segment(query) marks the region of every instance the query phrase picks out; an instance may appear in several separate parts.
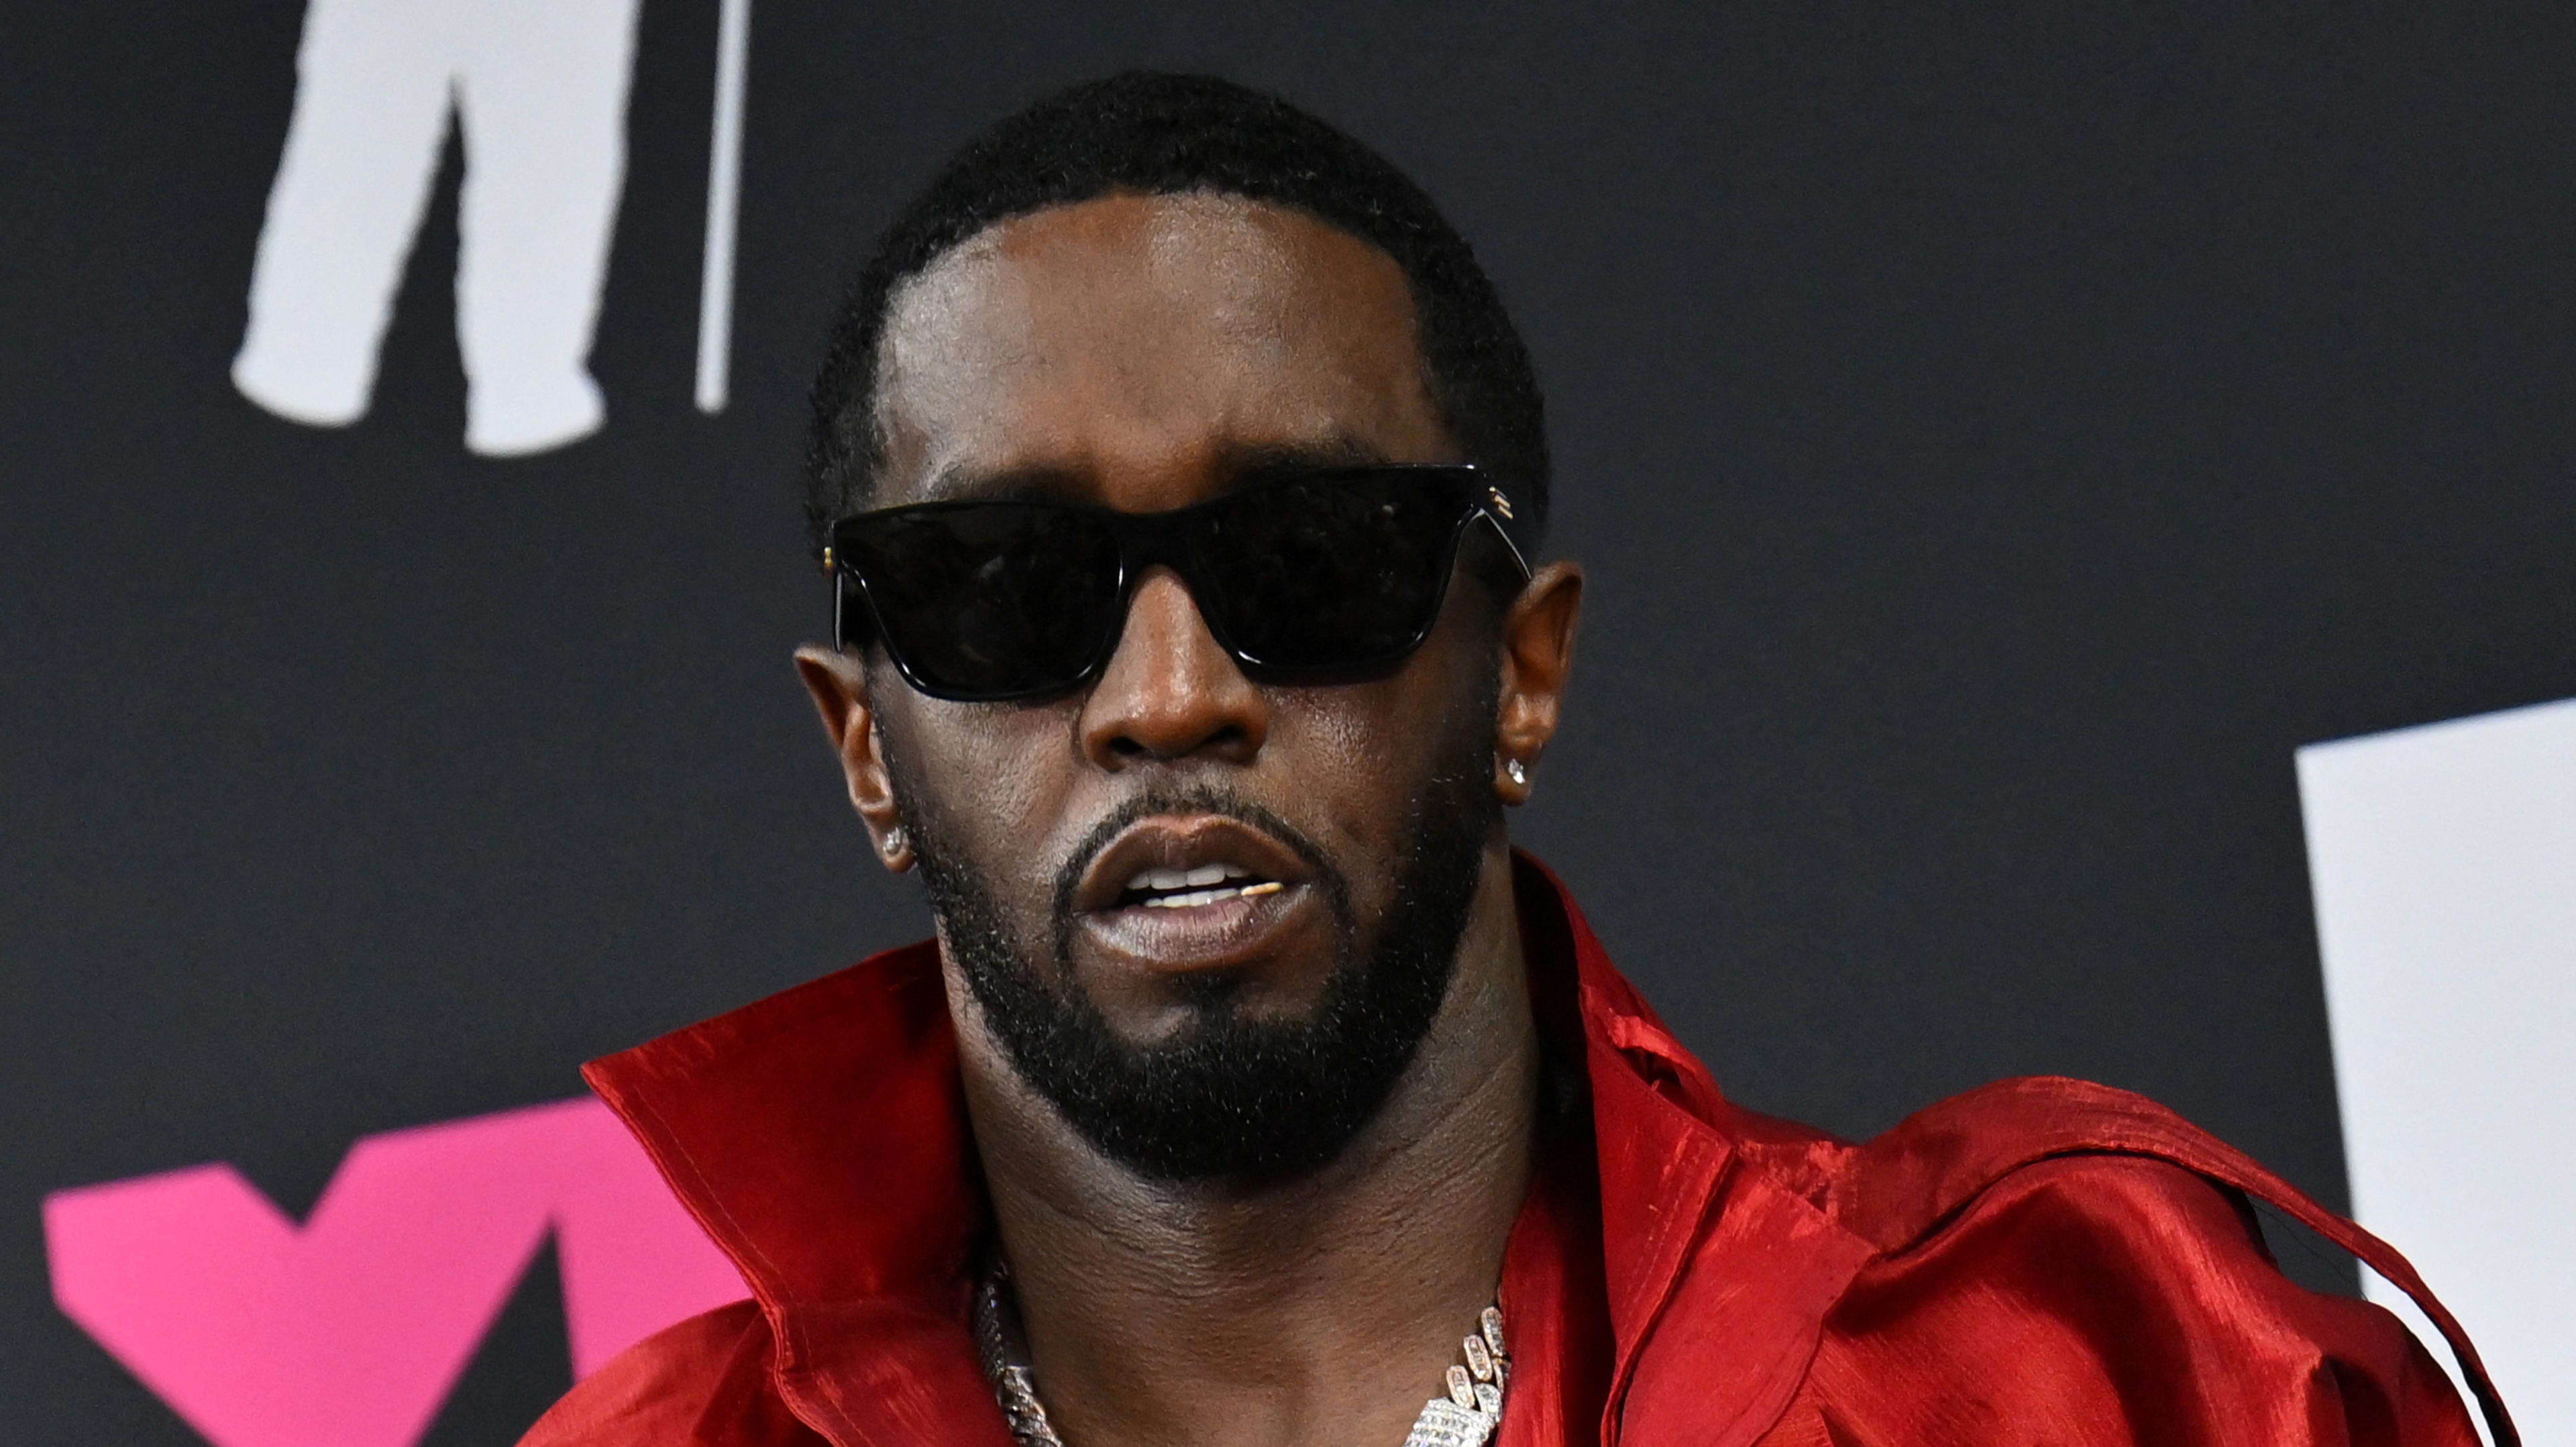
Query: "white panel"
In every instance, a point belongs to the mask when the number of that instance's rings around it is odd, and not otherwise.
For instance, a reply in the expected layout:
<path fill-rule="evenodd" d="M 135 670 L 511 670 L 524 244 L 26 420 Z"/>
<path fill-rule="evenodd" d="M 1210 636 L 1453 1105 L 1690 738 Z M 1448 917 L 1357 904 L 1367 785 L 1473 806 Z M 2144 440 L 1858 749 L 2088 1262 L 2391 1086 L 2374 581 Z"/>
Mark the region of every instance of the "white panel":
<path fill-rule="evenodd" d="M 2355 1216 L 2399 1248 L 2468 1328 L 2528 1442 L 2576 1442 L 2576 1238 L 2569 1229 L 2576 1192 L 2576 812 L 2576 700 L 2301 748 L 2297 761 Z M 2400 1312 L 2450 1361 L 2426 1322 L 2409 1308 Z M 2372 1278 L 2372 1299 L 2396 1306 L 2398 1293 Z"/>

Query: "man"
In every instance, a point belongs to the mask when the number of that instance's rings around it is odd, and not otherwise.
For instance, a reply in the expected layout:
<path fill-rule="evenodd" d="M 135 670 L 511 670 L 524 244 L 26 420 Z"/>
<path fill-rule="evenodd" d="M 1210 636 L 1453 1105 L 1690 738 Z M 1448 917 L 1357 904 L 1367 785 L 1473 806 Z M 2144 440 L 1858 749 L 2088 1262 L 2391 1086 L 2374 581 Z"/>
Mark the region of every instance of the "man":
<path fill-rule="evenodd" d="M 2246 1196 L 2266 1196 L 2411 1287 L 2403 1261 L 2248 1161 L 2143 1100 L 2071 1081 L 2011 1081 L 1935 1107 L 1864 1147 L 1736 1109 L 1621 979 L 1552 875 L 1509 848 L 1503 811 L 1528 799 L 1567 684 L 1583 575 L 1539 555 L 1549 473 L 1531 364 L 1467 246 L 1386 161 L 1279 101 L 1208 79 L 1130 74 L 1041 102 L 967 147 L 896 224 L 860 282 L 816 391 L 812 518 L 836 591 L 836 643 L 797 656 L 883 865 L 923 873 L 938 937 L 593 1065 L 590 1076 L 750 1282 L 757 1299 L 671 1328 L 580 1385 L 529 1437 L 530 1444 L 1285 1444 L 2474 1443 L 2467 1413 L 2432 1359 L 2382 1310 L 2292 1287 L 2266 1256 Z"/>

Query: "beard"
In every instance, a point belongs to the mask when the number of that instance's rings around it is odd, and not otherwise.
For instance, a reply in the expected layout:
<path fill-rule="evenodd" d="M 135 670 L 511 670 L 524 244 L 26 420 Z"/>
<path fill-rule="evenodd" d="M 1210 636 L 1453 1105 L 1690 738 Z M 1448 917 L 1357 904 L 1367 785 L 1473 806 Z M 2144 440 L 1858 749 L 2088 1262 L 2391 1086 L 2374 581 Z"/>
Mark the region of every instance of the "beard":
<path fill-rule="evenodd" d="M 1472 711 L 1442 749 L 1435 773 L 1408 803 L 1407 839 L 1388 906 L 1372 932 L 1360 928 L 1347 878 L 1311 840 L 1257 804 L 1207 786 L 1150 790 L 1115 809 L 1064 860 L 1053 881 L 1049 937 L 1033 949 L 1011 926 L 985 876 L 952 850 L 924 790 L 890 757 L 899 807 L 912 827 L 914 852 L 951 956 L 1017 1073 L 1103 1155 L 1142 1176 L 1166 1181 L 1282 1179 L 1312 1171 L 1337 1155 L 1380 1110 L 1432 1026 L 1448 990 L 1498 804 L 1489 782 L 1491 720 Z M 1191 980 L 1180 1026 L 1146 1045 L 1124 1041 L 1075 982 L 1071 959 L 1077 884 L 1091 859 L 1134 821 L 1155 814 L 1201 812 L 1226 816 L 1268 833 L 1301 856 L 1333 919 L 1337 959 L 1315 1004 L 1292 1016 L 1251 1014 L 1230 973 Z"/>

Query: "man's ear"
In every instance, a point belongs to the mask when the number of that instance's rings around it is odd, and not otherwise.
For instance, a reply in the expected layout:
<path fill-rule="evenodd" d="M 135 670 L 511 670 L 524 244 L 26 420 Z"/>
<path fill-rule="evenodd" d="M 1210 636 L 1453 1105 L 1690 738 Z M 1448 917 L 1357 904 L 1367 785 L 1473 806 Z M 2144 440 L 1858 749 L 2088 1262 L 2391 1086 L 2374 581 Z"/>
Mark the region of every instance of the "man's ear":
<path fill-rule="evenodd" d="M 813 699 L 845 774 L 850 800 L 869 831 L 881 860 L 892 873 L 910 869 L 915 857 L 912 842 L 899 813 L 871 705 L 867 676 L 859 656 L 811 643 L 796 650 L 795 661 L 799 675 Z"/>
<path fill-rule="evenodd" d="M 1494 787 L 1506 804 L 1518 805 L 1530 798 L 1539 757 L 1556 730 L 1571 667 L 1583 585 L 1581 565 L 1560 559 L 1539 568 L 1510 607 L 1502 628 Z"/>

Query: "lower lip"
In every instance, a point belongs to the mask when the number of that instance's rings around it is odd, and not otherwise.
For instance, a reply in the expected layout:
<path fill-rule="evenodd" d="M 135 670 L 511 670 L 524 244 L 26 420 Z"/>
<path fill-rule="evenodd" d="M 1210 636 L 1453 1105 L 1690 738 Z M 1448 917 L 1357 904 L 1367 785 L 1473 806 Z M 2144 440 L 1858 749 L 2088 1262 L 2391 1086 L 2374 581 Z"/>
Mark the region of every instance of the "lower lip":
<path fill-rule="evenodd" d="M 1132 906 L 1092 912 L 1081 916 L 1080 932 L 1091 945 L 1125 964 L 1158 972 L 1180 973 L 1240 967 L 1277 950 L 1293 932 L 1305 926 L 1317 907 L 1313 890 L 1304 884 L 1293 884 L 1259 895 L 1239 895 L 1200 905 L 1177 907 Z"/>

